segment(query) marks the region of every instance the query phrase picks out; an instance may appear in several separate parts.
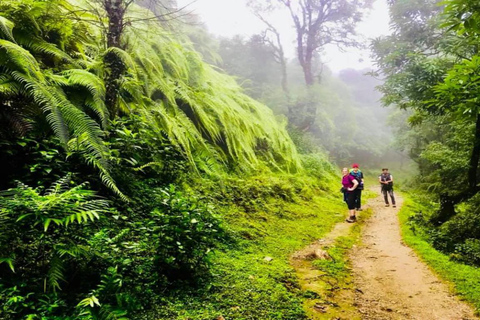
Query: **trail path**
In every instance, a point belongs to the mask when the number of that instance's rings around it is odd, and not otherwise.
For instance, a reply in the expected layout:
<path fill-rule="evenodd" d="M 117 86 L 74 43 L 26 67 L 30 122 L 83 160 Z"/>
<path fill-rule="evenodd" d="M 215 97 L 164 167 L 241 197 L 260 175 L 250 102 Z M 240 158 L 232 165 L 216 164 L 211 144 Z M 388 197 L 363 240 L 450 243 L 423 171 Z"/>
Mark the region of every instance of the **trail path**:
<path fill-rule="evenodd" d="M 470 307 L 451 294 L 447 285 L 439 280 L 425 264 L 420 261 L 415 253 L 402 242 L 397 213 L 403 202 L 401 197 L 397 195 L 397 208 L 385 207 L 380 193 L 377 198 L 370 200 L 368 206 L 373 210 L 373 214 L 366 224 L 362 233 L 362 245 L 353 250 L 351 258 L 356 288 L 358 288 L 355 301 L 363 319 L 443 319 L 448 320 L 477 319 Z"/>
<path fill-rule="evenodd" d="M 397 208 L 385 207 L 380 192 L 378 197 L 370 200 L 365 207 L 373 211 L 371 216 L 362 228 L 361 244 L 351 249 L 350 260 L 352 267 L 353 282 L 349 288 L 340 288 L 333 299 L 338 310 L 333 318 L 329 316 L 323 307 L 316 305 L 306 306 L 312 308 L 318 307 L 318 316 L 313 312 L 308 315 L 313 319 L 349 319 L 382 320 L 398 319 L 439 320 L 455 320 L 480 319 L 475 316 L 472 308 L 451 294 L 448 285 L 439 280 L 427 266 L 421 262 L 414 252 L 402 242 L 397 214 L 403 202 L 401 197 L 397 195 Z M 348 230 L 350 224 L 343 223 L 338 225 L 326 238 L 297 253 L 292 264 L 296 268 L 302 289 L 314 291 L 320 286 L 315 280 L 314 268 L 307 261 L 297 258 L 307 254 L 314 248 L 319 248 L 324 243 L 331 244 L 334 238 Z M 347 304 L 352 305 L 350 309 Z"/>

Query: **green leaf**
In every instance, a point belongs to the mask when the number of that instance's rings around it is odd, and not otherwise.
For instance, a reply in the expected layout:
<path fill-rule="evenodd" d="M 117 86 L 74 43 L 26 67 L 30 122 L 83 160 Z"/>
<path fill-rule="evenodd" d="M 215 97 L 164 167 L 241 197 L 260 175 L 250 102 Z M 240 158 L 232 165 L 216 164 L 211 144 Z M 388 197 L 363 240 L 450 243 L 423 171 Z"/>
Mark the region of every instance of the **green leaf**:
<path fill-rule="evenodd" d="M 15 271 L 13 263 L 13 259 L 11 258 L 0 258 L 0 264 L 3 263 L 7 263 L 12 271 L 13 272 L 15 273 Z"/>
<path fill-rule="evenodd" d="M 92 307 L 97 306 L 101 306 L 101 305 L 98 299 L 93 295 L 91 295 L 91 296 L 84 299 L 77 304 L 77 306 L 81 307 L 85 307 L 89 306 Z"/>

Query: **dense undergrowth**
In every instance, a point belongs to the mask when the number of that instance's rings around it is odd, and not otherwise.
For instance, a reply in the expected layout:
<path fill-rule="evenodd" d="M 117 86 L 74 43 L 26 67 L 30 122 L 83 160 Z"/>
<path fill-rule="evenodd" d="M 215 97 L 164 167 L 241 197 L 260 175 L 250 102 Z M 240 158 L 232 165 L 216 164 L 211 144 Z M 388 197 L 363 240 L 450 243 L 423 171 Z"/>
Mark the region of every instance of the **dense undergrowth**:
<path fill-rule="evenodd" d="M 336 222 L 342 219 L 344 207 L 339 192 L 337 171 L 322 152 L 309 148 L 300 156 L 285 127 L 268 108 L 245 95 L 233 79 L 204 63 L 185 38 L 175 36 L 145 9 L 133 6 L 117 12 L 125 15 L 126 22 L 121 44 L 114 46 L 107 41 L 108 11 L 101 1 L 29 0 L 0 2 L 0 175 L 0 319 L 24 319 L 208 319 L 221 315 L 233 319 L 304 319 L 302 300 L 287 260 L 290 253 L 325 233 Z"/>
<path fill-rule="evenodd" d="M 234 319 L 305 319 L 301 295 L 287 258 L 291 253 L 326 233 L 333 224 L 343 219 L 344 206 L 338 193 L 336 173 L 331 165 L 317 158 L 315 170 L 323 166 L 316 176 L 266 173 L 242 177 L 233 176 L 202 178 L 161 186 L 147 178 L 143 180 L 130 176 L 131 191 L 127 194 L 131 200 L 128 204 L 99 198 L 84 185 L 75 185 L 71 177 L 65 177 L 46 190 L 42 187 L 32 188 L 22 184 L 4 193 L 1 199 L 1 246 L 3 254 L 0 267 L 3 276 L 0 285 L 0 297 L 4 303 L 0 312 L 4 319 L 206 319 L 221 315 Z"/>
<path fill-rule="evenodd" d="M 301 176 L 287 176 L 279 177 L 257 176 L 250 179 L 231 180 L 226 187 L 235 189 L 234 193 L 221 195 L 221 199 L 225 221 L 237 241 L 221 247 L 212 257 L 211 282 L 200 290 L 187 290 L 180 288 L 170 293 L 154 311 L 166 319 L 215 319 L 221 315 L 228 319 L 307 319 L 302 304 L 305 298 L 298 285 L 294 271 L 289 264 L 289 257 L 292 253 L 325 234 L 334 224 L 344 218 L 344 206 L 337 194 L 335 184 L 326 182 L 318 184 L 305 185 Z"/>

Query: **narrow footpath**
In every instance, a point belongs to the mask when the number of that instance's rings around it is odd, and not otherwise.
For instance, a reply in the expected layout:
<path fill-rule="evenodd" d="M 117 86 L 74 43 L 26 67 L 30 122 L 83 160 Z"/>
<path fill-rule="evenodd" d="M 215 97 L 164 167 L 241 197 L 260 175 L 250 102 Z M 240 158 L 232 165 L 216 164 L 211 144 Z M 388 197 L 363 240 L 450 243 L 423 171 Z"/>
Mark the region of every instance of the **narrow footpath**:
<path fill-rule="evenodd" d="M 362 319 L 417 319 L 425 320 L 432 319 L 457 320 L 476 319 L 472 308 L 452 294 L 447 284 L 441 282 L 438 278 L 417 256 L 414 251 L 402 243 L 397 212 L 402 205 L 403 199 L 397 194 L 397 208 L 385 207 L 379 191 L 379 196 L 369 201 L 368 206 L 374 211 L 371 217 L 366 223 L 362 232 L 362 244 L 353 250 L 350 256 L 357 293 L 355 299 L 358 310 L 362 315 Z"/>
<path fill-rule="evenodd" d="M 371 190 L 377 192 L 379 196 L 368 201 L 365 207 L 372 214 L 367 221 L 361 221 L 362 213 L 360 213 L 360 223 L 363 223 L 360 243 L 352 248 L 349 255 L 352 276 L 348 284 L 338 288 L 336 293 L 330 296 L 328 305 L 323 306 L 316 302 L 305 306 L 310 319 L 343 319 L 388 320 L 392 319 L 445 320 L 467 320 L 480 319 L 474 315 L 473 308 L 458 299 L 451 291 L 448 285 L 440 280 L 417 256 L 413 251 L 402 242 L 397 214 L 402 205 L 402 198 L 397 194 L 397 208 L 386 207 L 377 186 Z M 308 258 L 318 250 L 328 250 L 337 237 L 347 235 L 352 224 L 340 223 L 329 235 L 292 256 L 292 265 L 296 269 L 302 291 L 312 291 L 322 295 L 322 277 L 315 269 Z"/>

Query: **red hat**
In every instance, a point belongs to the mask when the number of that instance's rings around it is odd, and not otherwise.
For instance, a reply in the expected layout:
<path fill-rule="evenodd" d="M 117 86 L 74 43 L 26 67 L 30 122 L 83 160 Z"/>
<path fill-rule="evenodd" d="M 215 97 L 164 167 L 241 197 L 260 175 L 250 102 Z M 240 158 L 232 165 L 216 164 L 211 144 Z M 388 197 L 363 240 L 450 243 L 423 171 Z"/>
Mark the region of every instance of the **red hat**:
<path fill-rule="evenodd" d="M 355 162 L 352 166 L 352 168 L 359 168 L 359 165 L 356 163 Z"/>

